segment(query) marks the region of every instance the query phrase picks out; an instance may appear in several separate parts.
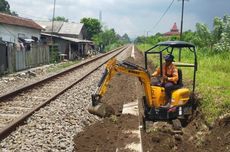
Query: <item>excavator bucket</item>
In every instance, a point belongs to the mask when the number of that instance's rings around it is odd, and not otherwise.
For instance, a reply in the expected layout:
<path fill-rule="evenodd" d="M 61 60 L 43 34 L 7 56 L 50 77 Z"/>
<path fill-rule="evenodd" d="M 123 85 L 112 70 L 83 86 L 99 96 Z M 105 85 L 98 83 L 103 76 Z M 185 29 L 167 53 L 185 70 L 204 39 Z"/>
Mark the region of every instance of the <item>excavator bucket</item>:
<path fill-rule="evenodd" d="M 99 100 L 102 98 L 98 95 L 92 95 L 92 104 L 93 105 L 89 106 L 88 111 L 92 114 L 96 115 L 100 117 L 108 117 L 115 114 L 115 112 L 113 108 L 107 104 L 105 103 L 103 103 Z"/>

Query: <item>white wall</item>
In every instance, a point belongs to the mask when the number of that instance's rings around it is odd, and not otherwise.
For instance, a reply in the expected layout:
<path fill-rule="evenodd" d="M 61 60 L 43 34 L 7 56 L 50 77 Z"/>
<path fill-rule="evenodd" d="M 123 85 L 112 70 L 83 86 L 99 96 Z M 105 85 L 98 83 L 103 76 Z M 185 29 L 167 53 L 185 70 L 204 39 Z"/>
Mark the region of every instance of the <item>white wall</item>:
<path fill-rule="evenodd" d="M 1 22 L 0 27 L 0 36 L 4 42 L 5 41 L 15 43 L 19 40 L 18 39 L 19 34 L 23 34 L 26 36 L 24 37 L 31 38 L 33 36 L 38 38 L 40 41 L 40 32 L 41 32 L 40 30 L 24 27 L 11 25 L 3 24 Z"/>

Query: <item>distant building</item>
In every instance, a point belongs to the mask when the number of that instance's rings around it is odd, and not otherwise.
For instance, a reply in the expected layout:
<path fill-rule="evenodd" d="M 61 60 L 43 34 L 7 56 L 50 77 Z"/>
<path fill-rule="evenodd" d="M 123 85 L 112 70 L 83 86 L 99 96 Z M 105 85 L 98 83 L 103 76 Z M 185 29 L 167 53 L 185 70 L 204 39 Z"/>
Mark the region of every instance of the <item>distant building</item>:
<path fill-rule="evenodd" d="M 68 22 L 58 21 L 54 21 L 52 24 L 52 21 L 36 21 L 38 24 L 44 28 L 43 33 L 56 35 L 68 37 L 81 39 L 85 39 L 86 35 L 86 31 L 84 25 L 85 24 L 80 23 Z"/>
<path fill-rule="evenodd" d="M 174 23 L 174 24 L 170 31 L 163 34 L 165 36 L 176 36 L 180 35 L 180 33 L 177 27 L 176 23 Z"/>
<path fill-rule="evenodd" d="M 88 55 L 90 51 L 94 49 L 94 47 L 93 42 L 85 39 L 87 35 L 86 28 L 85 30 L 84 24 L 80 23 L 68 22 L 58 21 L 54 21 L 52 24 L 52 21 L 36 21 L 36 22 L 45 29 L 42 31 L 41 38 L 44 43 L 46 43 L 51 46 L 52 45 L 52 41 L 53 39 L 53 44 L 56 49 L 57 47 L 59 55 L 64 55 L 66 59 L 71 59 L 80 58 Z"/>

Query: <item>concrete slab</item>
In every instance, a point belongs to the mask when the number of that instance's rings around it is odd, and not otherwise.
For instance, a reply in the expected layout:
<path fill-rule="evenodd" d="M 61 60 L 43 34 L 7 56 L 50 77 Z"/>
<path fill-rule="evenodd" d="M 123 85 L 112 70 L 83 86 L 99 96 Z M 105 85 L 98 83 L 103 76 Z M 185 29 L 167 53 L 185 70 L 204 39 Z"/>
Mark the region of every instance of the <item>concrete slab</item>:
<path fill-rule="evenodd" d="M 132 137 L 126 139 L 133 139 L 131 138 L 135 137 L 139 139 L 139 142 L 132 142 L 129 144 L 125 146 L 125 150 L 126 148 L 131 150 L 135 152 L 143 152 L 142 144 L 141 135 L 140 127 L 139 127 L 134 130 L 129 130 L 125 132 L 131 132 L 131 134 L 130 134 Z M 128 103 L 123 105 L 122 114 L 129 114 L 134 115 L 139 117 L 138 100 L 137 100 L 134 102 Z M 139 122 L 137 120 L 137 126 L 139 126 Z M 123 151 L 118 149 L 115 151 L 119 152 L 117 151 Z"/>
<path fill-rule="evenodd" d="M 137 116 L 139 115 L 138 105 L 138 101 L 136 101 L 134 102 L 128 103 L 123 105 L 122 114 L 131 114 Z"/>
<path fill-rule="evenodd" d="M 134 46 L 133 44 L 132 48 L 131 57 L 135 59 Z"/>

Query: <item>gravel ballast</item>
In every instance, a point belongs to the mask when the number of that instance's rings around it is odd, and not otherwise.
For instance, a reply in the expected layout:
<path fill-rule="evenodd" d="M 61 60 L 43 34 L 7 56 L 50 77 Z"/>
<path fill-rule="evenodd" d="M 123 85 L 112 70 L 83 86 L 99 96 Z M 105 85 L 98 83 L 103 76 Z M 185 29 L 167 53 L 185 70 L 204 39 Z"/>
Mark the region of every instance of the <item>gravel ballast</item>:
<path fill-rule="evenodd" d="M 73 137 L 76 133 L 81 131 L 85 126 L 88 126 L 100 120 L 99 118 L 91 114 L 86 110 L 91 102 L 91 94 L 95 91 L 98 81 L 100 80 L 103 69 L 104 68 L 100 68 L 85 79 L 59 97 L 53 101 L 47 106 L 34 113 L 25 123 L 26 124 L 19 127 L 13 132 L 8 137 L 1 141 L 0 146 L 1 151 L 5 152 L 12 151 L 73 151 Z M 119 55 L 118 59 L 122 60 L 130 56 L 130 46 L 127 50 Z"/>

